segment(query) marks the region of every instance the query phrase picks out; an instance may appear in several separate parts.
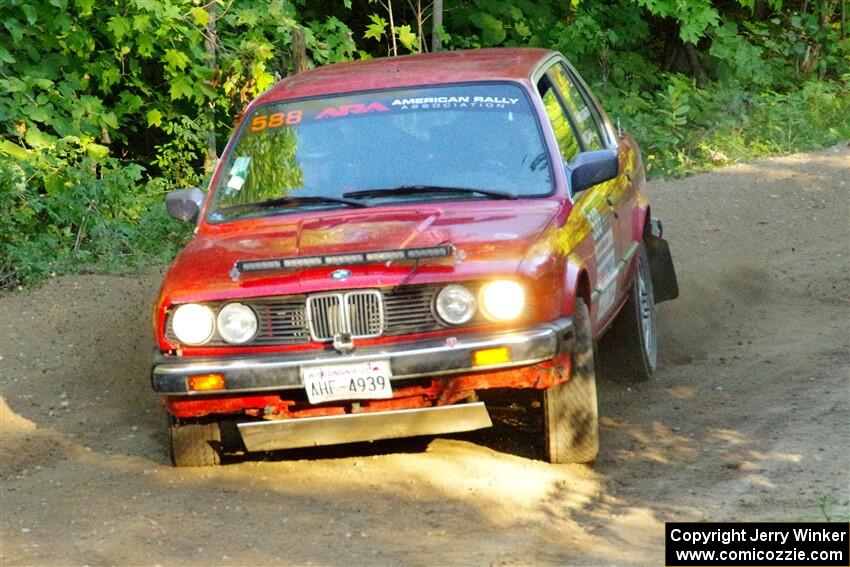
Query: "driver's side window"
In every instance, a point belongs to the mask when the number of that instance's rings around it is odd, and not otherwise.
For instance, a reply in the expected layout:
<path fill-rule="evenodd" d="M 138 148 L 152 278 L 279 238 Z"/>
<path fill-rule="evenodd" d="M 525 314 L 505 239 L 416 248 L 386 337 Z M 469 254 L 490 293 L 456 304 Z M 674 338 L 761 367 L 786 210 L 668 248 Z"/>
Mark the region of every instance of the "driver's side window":
<path fill-rule="evenodd" d="M 538 89 L 544 105 L 548 119 L 553 129 L 561 155 L 565 163 L 571 161 L 581 150 L 579 143 L 567 114 L 548 78 L 544 76 L 538 83 Z"/>
<path fill-rule="evenodd" d="M 576 128 L 576 132 L 580 132 L 582 144 L 585 150 L 601 150 L 605 147 L 599 121 L 594 110 L 577 87 L 574 81 L 568 76 L 567 71 L 561 63 L 552 66 L 546 73 L 568 110 Z"/>

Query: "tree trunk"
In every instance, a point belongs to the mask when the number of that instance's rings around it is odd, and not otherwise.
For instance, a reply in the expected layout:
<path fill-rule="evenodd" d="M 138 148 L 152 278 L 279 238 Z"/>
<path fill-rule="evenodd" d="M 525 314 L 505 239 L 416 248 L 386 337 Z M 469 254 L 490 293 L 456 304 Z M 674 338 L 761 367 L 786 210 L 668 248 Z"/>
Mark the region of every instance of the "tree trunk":
<path fill-rule="evenodd" d="M 423 21 L 422 16 L 422 11 L 421 0 L 417 0 L 416 10 L 417 22 L 418 53 L 423 53 L 423 46 L 422 25 Z"/>
<path fill-rule="evenodd" d="M 662 68 L 665 72 L 669 72 L 674 66 L 679 56 L 681 50 L 680 47 L 682 43 L 678 34 L 678 25 L 671 25 L 665 24 L 662 30 L 664 41 L 661 60 Z"/>
<path fill-rule="evenodd" d="M 440 33 L 440 28 L 442 27 L 443 17 L 443 0 L 434 0 L 432 10 L 432 52 L 440 51 L 442 47 Z"/>
<path fill-rule="evenodd" d="M 762 0 L 755 0 L 752 15 L 755 20 L 759 21 L 767 19 L 767 13 L 768 5 L 766 1 Z"/>
<path fill-rule="evenodd" d="M 680 48 L 677 41 L 665 46 L 662 67 L 663 71 L 668 72 L 672 70 L 675 65 L 680 53 Z"/>
<path fill-rule="evenodd" d="M 705 86 L 705 76 L 700 64 L 698 56 L 694 44 L 688 42 L 684 42 L 684 49 L 693 75 L 696 81 L 697 86 L 701 88 Z"/>
<path fill-rule="evenodd" d="M 398 56 L 397 50 L 396 37 L 392 5 L 392 0 L 387 0 L 389 20 L 392 51 L 393 56 Z"/>
<path fill-rule="evenodd" d="M 210 102 L 207 109 L 206 116 L 207 127 L 206 138 L 206 153 L 204 163 L 204 170 L 206 175 L 211 175 L 218 161 L 216 138 L 214 104 Z M 216 53 L 217 41 L 216 26 L 217 2 L 214 1 L 209 3 L 207 9 L 209 17 L 206 27 L 206 32 L 204 45 L 207 59 L 207 64 L 213 71 L 213 76 L 215 76 L 217 69 L 217 60 Z"/>
<path fill-rule="evenodd" d="M 297 27 L 292 30 L 292 37 L 290 47 L 290 54 L 293 66 L 293 74 L 297 74 L 307 70 L 307 63 L 306 42 L 303 31 L 300 27 Z"/>

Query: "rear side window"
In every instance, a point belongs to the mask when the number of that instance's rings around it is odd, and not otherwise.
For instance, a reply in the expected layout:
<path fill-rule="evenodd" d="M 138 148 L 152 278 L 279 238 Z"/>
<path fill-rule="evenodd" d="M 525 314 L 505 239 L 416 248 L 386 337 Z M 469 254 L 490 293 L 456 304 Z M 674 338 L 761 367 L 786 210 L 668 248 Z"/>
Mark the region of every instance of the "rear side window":
<path fill-rule="evenodd" d="M 571 161 L 580 150 L 578 142 L 566 113 L 554 90 L 547 80 L 543 79 L 538 83 L 538 87 L 546 112 L 549 121 L 552 126 L 559 148 L 562 158 L 567 162 Z"/>
<path fill-rule="evenodd" d="M 567 73 L 566 69 L 560 64 L 556 64 L 549 69 L 546 74 L 557 89 L 574 120 L 575 124 L 586 150 L 597 150 L 604 149 L 599 121 L 589 102 L 585 98 Z"/>

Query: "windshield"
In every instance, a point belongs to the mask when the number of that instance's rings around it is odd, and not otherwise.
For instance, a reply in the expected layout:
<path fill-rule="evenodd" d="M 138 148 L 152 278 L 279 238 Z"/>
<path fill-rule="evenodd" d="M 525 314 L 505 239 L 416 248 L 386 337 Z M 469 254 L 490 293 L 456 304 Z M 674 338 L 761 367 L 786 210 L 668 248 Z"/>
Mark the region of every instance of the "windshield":
<path fill-rule="evenodd" d="M 448 199 L 493 198 L 500 193 L 513 197 L 549 195 L 553 190 L 548 156 L 536 118 L 524 91 L 517 85 L 502 83 L 479 83 L 352 94 L 319 99 L 300 100 L 262 106 L 247 117 L 217 181 L 208 219 L 214 222 L 267 214 L 280 214 L 281 209 L 345 207 L 344 197 L 369 206 L 397 201 Z"/>

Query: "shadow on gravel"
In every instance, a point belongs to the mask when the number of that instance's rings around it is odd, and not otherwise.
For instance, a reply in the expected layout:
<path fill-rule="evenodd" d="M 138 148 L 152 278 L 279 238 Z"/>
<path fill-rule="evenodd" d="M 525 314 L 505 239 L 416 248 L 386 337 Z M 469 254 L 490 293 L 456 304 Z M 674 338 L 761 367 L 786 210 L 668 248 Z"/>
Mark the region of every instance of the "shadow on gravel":
<path fill-rule="evenodd" d="M 435 437 L 423 437 L 383 440 L 371 442 L 283 450 L 235 455 L 226 457 L 225 464 L 237 464 L 243 462 L 272 462 L 314 460 L 348 459 L 358 457 L 367 457 L 390 454 L 416 454 L 426 452 L 430 443 Z"/>

